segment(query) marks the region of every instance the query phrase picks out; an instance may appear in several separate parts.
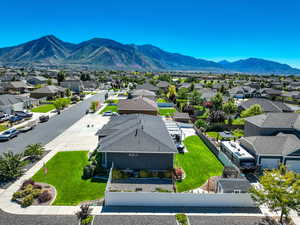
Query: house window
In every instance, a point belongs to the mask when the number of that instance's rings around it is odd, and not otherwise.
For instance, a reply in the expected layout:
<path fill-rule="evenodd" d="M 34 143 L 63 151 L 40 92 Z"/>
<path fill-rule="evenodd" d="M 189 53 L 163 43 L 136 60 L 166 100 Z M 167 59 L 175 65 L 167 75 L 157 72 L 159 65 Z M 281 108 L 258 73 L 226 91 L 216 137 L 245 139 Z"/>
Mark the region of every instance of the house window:
<path fill-rule="evenodd" d="M 241 192 L 241 190 L 239 189 L 235 189 L 233 193 L 236 194 L 240 194 Z"/>
<path fill-rule="evenodd" d="M 136 153 L 129 153 L 129 156 L 132 157 L 137 157 L 139 155 Z"/>

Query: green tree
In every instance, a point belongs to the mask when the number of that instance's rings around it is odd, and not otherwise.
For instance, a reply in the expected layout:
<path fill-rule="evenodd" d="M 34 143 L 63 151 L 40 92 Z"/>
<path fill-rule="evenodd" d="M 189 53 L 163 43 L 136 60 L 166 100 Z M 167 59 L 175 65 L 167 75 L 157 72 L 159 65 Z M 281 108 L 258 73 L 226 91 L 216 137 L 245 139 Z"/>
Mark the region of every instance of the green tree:
<path fill-rule="evenodd" d="M 241 117 L 243 118 L 252 116 L 259 115 L 263 113 L 262 107 L 258 104 L 255 104 L 253 105 L 247 109 L 241 112 Z"/>
<path fill-rule="evenodd" d="M 64 71 L 60 71 L 59 73 L 58 71 L 57 78 L 58 84 L 59 84 L 65 80 L 65 72 Z"/>
<path fill-rule="evenodd" d="M 251 196 L 258 205 L 265 204 L 267 205 L 269 209 L 276 212 L 279 211 L 281 212 L 280 221 L 281 225 L 283 222 L 283 217 L 285 216 L 287 220 L 290 210 L 300 210 L 300 174 L 287 170 L 282 164 L 279 169 L 275 169 L 271 171 L 264 171 L 264 175 L 260 177 L 260 187 L 254 187 L 250 190 Z"/>
<path fill-rule="evenodd" d="M 173 85 L 169 85 L 167 95 L 168 99 L 171 99 L 169 100 L 174 101 L 176 97 L 177 93 L 176 92 L 176 87 Z"/>
<path fill-rule="evenodd" d="M 45 151 L 44 147 L 39 143 L 35 144 L 31 144 L 26 147 L 24 152 L 24 156 L 28 156 L 29 157 L 33 160 L 37 160 L 41 158 Z"/>
<path fill-rule="evenodd" d="M 224 112 L 228 115 L 230 115 L 234 113 L 236 113 L 238 108 L 233 99 L 230 99 L 228 102 L 224 103 L 222 107 Z"/>
<path fill-rule="evenodd" d="M 216 110 L 221 110 L 222 108 L 223 100 L 223 96 L 219 91 L 215 96 L 211 98 L 211 102 L 213 103 L 213 109 Z"/>
<path fill-rule="evenodd" d="M 55 100 L 53 103 L 54 106 L 57 111 L 61 110 L 63 107 L 62 106 L 62 102 L 59 100 Z"/>
<path fill-rule="evenodd" d="M 186 99 L 188 95 L 189 90 L 187 89 L 189 88 L 185 88 L 183 87 L 179 89 L 177 93 L 177 97 L 182 99 Z"/>
<path fill-rule="evenodd" d="M 8 152 L 1 155 L 0 156 L 0 178 L 4 180 L 10 180 L 15 179 L 23 174 L 23 172 L 22 170 L 25 163 L 23 160 L 22 162 L 23 154 L 19 153 L 14 154 L 13 152 Z"/>
<path fill-rule="evenodd" d="M 70 89 L 68 87 L 66 90 L 66 95 L 67 97 L 71 97 L 72 93 Z"/>
<path fill-rule="evenodd" d="M 53 83 L 51 79 L 48 79 L 47 81 L 47 85 L 52 85 Z"/>
<path fill-rule="evenodd" d="M 90 107 L 90 109 L 94 112 L 96 112 L 98 108 L 100 103 L 98 102 L 100 101 L 92 101 Z"/>
<path fill-rule="evenodd" d="M 202 95 L 201 93 L 195 90 L 193 91 L 192 92 L 190 96 L 191 104 L 196 105 L 198 105 L 202 103 L 203 102 Z"/>

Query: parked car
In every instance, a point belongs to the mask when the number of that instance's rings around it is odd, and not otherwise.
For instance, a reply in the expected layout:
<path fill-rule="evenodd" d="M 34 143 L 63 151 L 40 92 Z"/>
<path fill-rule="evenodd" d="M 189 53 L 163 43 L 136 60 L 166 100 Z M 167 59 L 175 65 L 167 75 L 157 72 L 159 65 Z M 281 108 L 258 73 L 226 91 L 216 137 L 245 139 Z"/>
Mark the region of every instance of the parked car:
<path fill-rule="evenodd" d="M 176 147 L 179 153 L 184 153 L 184 146 L 181 144 L 176 144 Z"/>
<path fill-rule="evenodd" d="M 113 112 L 111 111 L 107 111 L 103 113 L 103 116 L 112 116 L 113 114 Z"/>
<path fill-rule="evenodd" d="M 16 111 L 14 114 L 17 116 L 24 118 L 30 118 L 34 115 L 31 113 L 29 113 L 21 111 Z"/>
<path fill-rule="evenodd" d="M 49 116 L 48 115 L 46 116 L 43 115 L 39 117 L 39 121 L 42 122 L 47 122 L 49 120 Z"/>
<path fill-rule="evenodd" d="M 12 116 L 7 114 L 2 114 L 0 118 L 0 122 L 4 122 L 8 120 L 10 120 L 8 119 Z"/>
<path fill-rule="evenodd" d="M 10 140 L 12 138 L 17 136 L 19 132 L 17 129 L 13 128 L 5 131 L 1 134 L 0 135 L 0 140 L 5 141 Z"/>
<path fill-rule="evenodd" d="M 27 123 L 24 127 L 18 128 L 19 131 L 24 133 L 25 132 L 29 131 L 33 129 L 35 129 L 33 128 L 37 125 L 37 121 L 31 121 Z"/>
<path fill-rule="evenodd" d="M 112 112 L 112 116 L 117 116 L 120 115 L 116 112 Z"/>
<path fill-rule="evenodd" d="M 9 121 L 13 123 L 19 121 L 20 121 L 24 118 L 17 116 L 11 116 L 9 119 Z"/>

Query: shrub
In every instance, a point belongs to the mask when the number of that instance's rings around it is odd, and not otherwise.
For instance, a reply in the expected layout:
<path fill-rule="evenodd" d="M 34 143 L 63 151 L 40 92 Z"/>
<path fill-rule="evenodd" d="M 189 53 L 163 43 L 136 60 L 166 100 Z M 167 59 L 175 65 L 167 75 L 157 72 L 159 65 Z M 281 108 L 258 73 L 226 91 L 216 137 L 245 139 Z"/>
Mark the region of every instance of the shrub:
<path fill-rule="evenodd" d="M 84 179 L 88 179 L 92 177 L 94 172 L 95 167 L 91 165 L 88 165 L 84 167 L 83 172 L 82 178 Z"/>
<path fill-rule="evenodd" d="M 149 172 L 145 170 L 141 170 L 140 172 L 139 170 L 139 175 L 141 178 L 145 178 L 149 177 L 150 173 Z"/>
<path fill-rule="evenodd" d="M 22 185 L 21 188 L 23 191 L 30 183 L 30 185 L 34 185 L 35 184 L 33 180 L 31 179 L 27 179 L 29 180 L 25 180 Z"/>
<path fill-rule="evenodd" d="M 18 191 L 14 193 L 12 197 L 12 201 L 16 201 L 17 199 L 22 198 L 24 197 L 24 193 L 22 191 Z"/>
<path fill-rule="evenodd" d="M 164 178 L 164 172 L 158 172 L 158 177 L 160 178 Z"/>
<path fill-rule="evenodd" d="M 25 196 L 21 202 L 21 206 L 23 207 L 27 207 L 31 205 L 32 205 L 33 201 L 34 200 L 33 195 L 29 194 L 30 195 Z"/>
<path fill-rule="evenodd" d="M 112 178 L 115 179 L 122 179 L 123 175 L 121 171 L 116 169 L 113 169 L 112 174 Z"/>
<path fill-rule="evenodd" d="M 225 115 L 225 113 L 223 111 L 219 110 L 215 111 L 211 111 L 208 118 L 209 122 L 213 123 L 224 122 L 226 118 Z"/>
<path fill-rule="evenodd" d="M 187 216 L 184 214 L 176 214 L 176 219 L 180 225 L 188 225 L 188 223 Z"/>
<path fill-rule="evenodd" d="M 33 190 L 33 186 L 34 185 L 28 184 L 23 192 L 27 195 L 31 194 Z"/>
<path fill-rule="evenodd" d="M 34 184 L 33 187 L 33 189 L 42 189 L 42 185 L 38 184 Z"/>
<path fill-rule="evenodd" d="M 84 225 L 92 224 L 91 223 L 93 219 L 93 216 L 89 216 L 86 218 L 81 220 L 81 224 Z"/>
<path fill-rule="evenodd" d="M 38 200 L 39 203 L 43 203 L 51 200 L 52 197 L 50 193 L 48 193 L 50 192 L 46 190 L 44 191 L 39 195 Z"/>
<path fill-rule="evenodd" d="M 37 198 L 42 194 L 42 190 L 38 189 L 34 189 L 32 192 L 33 198 Z"/>
<path fill-rule="evenodd" d="M 197 128 L 202 128 L 200 127 L 204 128 L 205 131 L 208 127 L 208 123 L 205 121 L 201 119 L 198 119 L 195 123 L 195 124 Z"/>

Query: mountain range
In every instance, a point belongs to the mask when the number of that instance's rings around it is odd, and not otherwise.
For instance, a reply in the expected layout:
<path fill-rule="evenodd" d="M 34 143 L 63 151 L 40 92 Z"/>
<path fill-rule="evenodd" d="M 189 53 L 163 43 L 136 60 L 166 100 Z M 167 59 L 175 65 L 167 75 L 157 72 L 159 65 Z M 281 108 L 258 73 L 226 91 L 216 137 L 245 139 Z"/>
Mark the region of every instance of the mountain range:
<path fill-rule="evenodd" d="M 95 69 L 111 69 L 134 70 L 150 70 L 154 71 L 173 70 L 205 71 L 218 72 L 236 72 L 256 74 L 300 74 L 300 69 L 293 68 L 288 65 L 262 59 L 252 58 L 230 62 L 225 60 L 217 62 L 191 57 L 176 53 L 170 53 L 152 45 L 145 45 L 123 44 L 110 39 L 96 38 L 76 44 L 65 42 L 52 35 L 48 35 L 16 46 L 0 48 L 0 63 L 4 65 L 17 66 L 76 66 L 83 66 Z"/>

